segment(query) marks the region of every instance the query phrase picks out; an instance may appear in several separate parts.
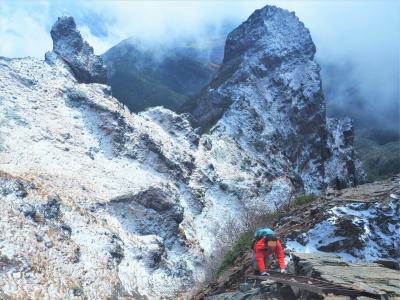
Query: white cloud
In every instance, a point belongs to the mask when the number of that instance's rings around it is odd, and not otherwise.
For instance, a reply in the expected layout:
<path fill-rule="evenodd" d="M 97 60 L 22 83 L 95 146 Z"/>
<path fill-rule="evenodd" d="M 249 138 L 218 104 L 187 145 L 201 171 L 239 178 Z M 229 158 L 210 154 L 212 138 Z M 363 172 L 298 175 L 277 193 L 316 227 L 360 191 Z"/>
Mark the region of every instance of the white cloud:
<path fill-rule="evenodd" d="M 4 6 L 4 2 L 0 2 L 0 12 L 0 55 L 8 57 L 17 57 L 28 56 L 43 57 L 46 51 L 51 50 L 52 46 L 51 39 L 47 29 L 46 29 L 43 17 L 37 14 L 30 14 L 23 10 L 12 10 Z"/>
<path fill-rule="evenodd" d="M 158 49 L 165 49 L 176 41 L 185 38 L 204 38 L 214 30 L 218 32 L 221 27 L 228 22 L 234 27 L 245 21 L 253 11 L 267 4 L 273 4 L 294 11 L 309 29 L 317 48 L 317 59 L 324 63 L 338 63 L 351 62 L 357 75 L 357 86 L 364 96 L 370 99 L 369 107 L 376 107 L 375 99 L 390 106 L 398 107 L 399 95 L 399 55 L 400 1 L 380 0 L 362 1 L 358 0 L 340 1 L 182 1 L 83 1 L 78 0 L 41 2 L 37 1 L 8 1 L 0 0 L 0 55 L 9 57 L 30 56 L 42 57 L 46 51 L 51 49 L 51 40 L 49 31 L 53 22 L 61 15 L 73 15 L 83 35 L 94 48 L 96 54 L 100 54 L 126 37 L 131 36 Z M 93 26 L 100 28 L 107 33 L 100 36 L 93 35 Z"/>

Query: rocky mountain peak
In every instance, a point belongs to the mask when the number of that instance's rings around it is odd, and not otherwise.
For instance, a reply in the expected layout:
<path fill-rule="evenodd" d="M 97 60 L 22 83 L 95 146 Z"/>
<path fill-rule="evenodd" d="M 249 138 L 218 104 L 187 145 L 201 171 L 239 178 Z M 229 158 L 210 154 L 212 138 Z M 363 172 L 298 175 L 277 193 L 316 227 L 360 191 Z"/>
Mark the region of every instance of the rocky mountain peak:
<path fill-rule="evenodd" d="M 229 34 L 226 41 L 224 60 L 225 63 L 245 53 L 250 50 L 254 52 L 262 50 L 266 54 L 262 59 L 272 61 L 292 55 L 304 55 L 312 59 L 316 50 L 309 31 L 294 13 L 274 6 L 267 5 L 263 8 L 255 11 L 244 23 Z"/>
<path fill-rule="evenodd" d="M 344 134 L 352 136 L 352 133 L 344 132 L 345 128 L 340 122 L 327 122 L 324 97 L 321 82 L 319 65 L 314 61 L 315 47 L 308 30 L 292 12 L 272 6 L 267 6 L 256 11 L 243 23 L 228 35 L 225 46 L 225 57 L 218 74 L 203 94 L 198 97 L 190 110 L 200 127 L 209 128 L 213 131 L 233 136 L 243 148 L 258 152 L 267 159 L 277 153 L 281 155 L 283 165 L 289 165 L 294 172 L 293 177 L 299 176 L 306 191 L 317 193 L 325 189 L 326 185 L 338 182 L 341 187 L 354 185 L 357 181 L 356 168 L 344 161 L 354 161 L 352 139 L 345 139 Z M 343 144 L 344 139 L 349 142 Z M 325 172 L 328 167 L 330 172 Z"/>
<path fill-rule="evenodd" d="M 53 52 L 61 57 L 69 66 L 73 72 L 77 80 L 83 83 L 106 83 L 107 79 L 106 68 L 102 61 L 101 57 L 95 55 L 93 49 L 83 38 L 81 34 L 77 29 L 75 21 L 72 17 L 60 17 L 53 26 L 50 33 L 53 40 Z M 49 60 L 49 54 L 45 58 Z"/>

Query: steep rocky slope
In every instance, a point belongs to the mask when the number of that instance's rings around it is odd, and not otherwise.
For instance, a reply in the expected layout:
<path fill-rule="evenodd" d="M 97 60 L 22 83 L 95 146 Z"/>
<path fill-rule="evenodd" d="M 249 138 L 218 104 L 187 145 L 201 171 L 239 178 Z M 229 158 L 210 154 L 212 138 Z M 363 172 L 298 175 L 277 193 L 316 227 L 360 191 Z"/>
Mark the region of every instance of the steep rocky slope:
<path fill-rule="evenodd" d="M 351 121 L 326 120 L 325 106 L 318 64 L 314 61 L 315 47 L 308 30 L 293 13 L 271 6 L 253 12 L 249 19 L 229 34 L 227 38 L 223 63 L 217 77 L 211 83 L 208 89 L 195 100 L 187 109 L 193 113 L 198 125 L 204 128 L 211 128 L 212 133 L 227 134 L 235 137 L 241 146 L 252 151 L 259 151 L 261 156 L 270 157 L 278 152 L 288 159 L 288 163 L 294 166 L 294 170 L 301 178 L 306 190 L 310 192 L 321 190 L 327 185 L 335 184 L 339 187 L 351 186 L 361 180 L 357 174 L 352 146 L 353 132 Z"/>
<path fill-rule="evenodd" d="M 357 187 L 341 190 L 330 190 L 326 196 L 317 198 L 311 202 L 300 205 L 291 205 L 280 212 L 272 225 L 276 230 L 286 249 L 289 272 L 305 276 L 311 276 L 368 291 L 390 295 L 395 299 L 400 296 L 400 255 L 399 251 L 400 241 L 399 215 L 400 211 L 400 175 L 388 180 L 362 185 Z M 254 299 L 242 292 L 240 286 L 246 282 L 246 276 L 253 273 L 252 253 L 248 243 L 244 254 L 236 259 L 234 265 L 223 273 L 217 281 L 209 286 L 199 297 L 215 295 L 209 300 L 226 299 Z M 269 296 L 258 289 L 247 292 L 257 299 Z M 323 299 L 311 295 L 309 299 Z M 390 198 L 391 194 L 397 194 L 397 198 Z"/>
<path fill-rule="evenodd" d="M 261 40 L 274 41 L 275 53 L 298 48 L 285 58 L 285 66 L 293 65 L 276 80 L 247 85 L 248 79 L 237 77 L 258 68 L 265 74 L 264 65 L 258 65 L 260 50 L 269 44 L 250 44 L 238 71 L 228 81 L 237 83 L 237 98 L 245 91 L 250 97 L 234 103 L 209 134 L 200 134 L 200 130 L 192 128 L 193 121 L 188 114 L 178 114 L 162 108 L 153 108 L 139 114 L 132 113 L 112 96 L 110 87 L 103 85 L 104 68 L 97 68 L 101 60 L 82 39 L 71 18 L 60 18 L 52 29 L 54 51 L 47 53 L 45 61 L 31 58 L 15 59 L 0 58 L 0 127 L 1 215 L 0 224 L 3 234 L 0 240 L 1 263 L 0 282 L 2 297 L 49 298 L 68 299 L 74 297 L 100 299 L 126 296 L 139 299 L 172 298 L 192 293 L 219 264 L 219 251 L 251 224 L 255 214 L 261 215 L 277 208 L 305 189 L 322 193 L 324 188 L 325 165 L 330 163 L 330 170 L 334 170 L 340 186 L 355 183 L 351 127 L 340 122 L 334 123 L 330 138 L 327 133 L 317 65 L 310 60 L 314 47 L 307 31 L 294 15 L 280 9 L 268 6 L 257 12 L 228 38 L 225 56 L 228 61 L 234 51 L 241 51 L 241 39 L 253 35 Z M 285 109 L 279 101 L 259 102 L 273 92 L 280 96 L 292 88 L 303 94 L 288 106 L 291 110 L 281 113 Z M 267 56 L 264 60 L 268 67 L 274 60 Z M 264 23 L 272 32 L 261 30 Z M 235 90 L 233 83 L 228 86 L 231 93 Z"/>

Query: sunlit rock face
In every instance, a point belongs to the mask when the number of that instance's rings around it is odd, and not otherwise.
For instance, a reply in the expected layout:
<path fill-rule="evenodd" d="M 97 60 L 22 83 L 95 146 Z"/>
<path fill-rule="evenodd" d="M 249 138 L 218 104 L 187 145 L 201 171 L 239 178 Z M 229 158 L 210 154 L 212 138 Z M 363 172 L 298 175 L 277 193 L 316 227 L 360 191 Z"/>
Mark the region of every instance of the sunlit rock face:
<path fill-rule="evenodd" d="M 339 175 L 342 186 L 350 186 L 354 184 L 355 171 L 347 168 L 344 176 L 335 172 L 332 164 L 342 164 L 343 157 L 338 158 L 337 152 L 328 141 L 331 129 L 342 138 L 344 132 L 332 126 L 328 128 L 325 113 L 325 104 L 322 90 L 319 65 L 314 61 L 315 47 L 308 30 L 300 20 L 291 12 L 272 6 L 267 6 L 256 11 L 241 25 L 229 34 L 226 41 L 224 61 L 218 76 L 210 85 L 208 91 L 201 96 L 191 110 L 199 125 L 206 129 L 212 127 L 212 131 L 231 135 L 245 148 L 251 151 L 258 150 L 261 156 L 270 157 L 279 153 L 287 160 L 296 176 L 300 177 L 305 189 L 310 192 L 317 192 L 322 190 Z M 349 155 L 345 159 L 355 162 L 352 140 L 345 146 Z M 330 165 L 330 172 L 325 175 L 325 164 Z M 331 162 L 334 157 L 335 162 Z"/>
<path fill-rule="evenodd" d="M 46 55 L 45 62 L 32 58 L 16 59 L 0 58 L 0 228 L 3 233 L 0 243 L 0 258 L 6 267 L 0 273 L 1 298 L 27 294 L 27 298 L 69 298 L 80 295 L 89 299 L 127 297 L 142 299 L 176 298 L 181 295 L 189 296 L 219 264 L 221 247 L 230 243 L 260 215 L 275 209 L 303 190 L 321 192 L 324 188 L 324 165 L 332 155 L 328 151 L 324 104 L 321 90 L 318 65 L 313 61 L 314 47 L 307 29 L 292 13 L 268 6 L 258 11 L 228 36 L 225 61 L 220 75 L 192 112 L 203 130 L 191 127 L 194 122 L 189 114 L 178 114 L 158 106 L 138 114 L 132 113 L 112 96 L 109 87 L 97 82 L 104 82 L 105 70 L 91 48 L 78 33 L 73 18 L 60 18 L 52 28 L 54 51 Z"/>
<path fill-rule="evenodd" d="M 106 69 L 101 58 L 101 57 L 94 55 L 93 49 L 82 37 L 76 26 L 74 19 L 71 17 L 61 17 L 56 21 L 51 30 L 51 36 L 53 40 L 53 52 L 59 55 L 69 65 L 78 81 L 85 83 L 106 83 L 107 79 Z"/>

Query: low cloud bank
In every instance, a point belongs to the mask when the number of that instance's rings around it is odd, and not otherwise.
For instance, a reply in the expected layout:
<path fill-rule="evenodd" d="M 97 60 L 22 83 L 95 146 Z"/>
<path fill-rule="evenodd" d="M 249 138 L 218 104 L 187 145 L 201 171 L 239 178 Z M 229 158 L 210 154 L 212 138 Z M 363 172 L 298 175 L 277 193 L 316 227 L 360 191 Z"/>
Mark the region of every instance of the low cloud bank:
<path fill-rule="evenodd" d="M 328 113 L 349 114 L 360 123 L 373 124 L 380 128 L 399 135 L 400 126 L 399 121 L 399 53 L 400 3 L 395 1 L 213 1 L 80 1 L 41 1 L 0 1 L 0 55 L 10 57 L 33 56 L 40 57 L 51 48 L 51 41 L 48 31 L 59 15 L 73 15 L 81 31 L 94 47 L 96 53 L 101 54 L 123 39 L 130 36 L 144 46 L 161 52 L 185 40 L 204 41 L 211 37 L 223 36 L 246 19 L 254 10 L 268 4 L 273 4 L 294 11 L 310 30 L 317 48 L 317 59 L 322 67 L 322 74 L 328 105 Z"/>

